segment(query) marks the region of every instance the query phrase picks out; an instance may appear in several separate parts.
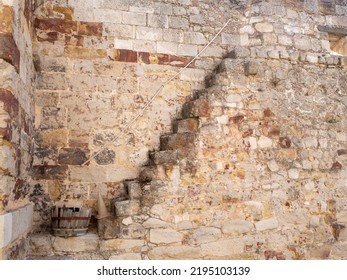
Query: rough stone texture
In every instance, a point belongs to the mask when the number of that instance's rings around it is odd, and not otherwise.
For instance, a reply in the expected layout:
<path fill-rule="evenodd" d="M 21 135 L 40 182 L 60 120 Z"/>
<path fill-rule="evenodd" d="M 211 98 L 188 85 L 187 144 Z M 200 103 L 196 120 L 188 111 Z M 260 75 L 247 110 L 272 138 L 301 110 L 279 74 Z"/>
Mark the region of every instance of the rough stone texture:
<path fill-rule="evenodd" d="M 99 245 L 99 239 L 97 235 L 93 234 L 89 234 L 79 237 L 72 237 L 68 238 L 58 237 L 53 238 L 52 242 L 53 244 L 53 248 L 55 252 L 64 253 L 72 253 L 81 252 L 96 251 Z"/>
<path fill-rule="evenodd" d="M 72 248 L 66 247 L 60 239 L 54 239 L 52 250 L 47 241 L 33 238 L 32 248 L 43 254 L 72 254 L 76 259 L 110 258 L 179 259 L 189 258 L 306 259 L 345 258 L 346 220 L 346 129 L 346 59 L 340 55 L 347 54 L 344 31 L 347 27 L 345 1 L 245 1 L 235 9 L 234 1 L 141 1 L 135 5 L 130 1 L 42 1 L 41 7 L 33 7 L 33 1 L 26 0 L 17 5 L 0 7 L 0 58 L 1 82 L 0 99 L 0 214 L 6 215 L 31 201 L 34 206 L 34 231 L 39 234 L 47 233 L 50 225 L 49 214 L 52 203 L 71 200 L 91 207 L 96 214 L 98 192 L 102 194 L 110 211 L 118 212 L 120 217 L 111 216 L 101 222 L 99 236 L 89 242 L 83 237 L 66 241 Z M 28 240 L 24 232 L 1 251 L 4 258 L 25 258 Z M 218 31 L 231 14 L 231 22 L 195 62 L 191 60 Z M 136 240 L 143 245 L 123 247 L 116 240 Z M 139 176 L 139 185 L 133 187 L 126 183 Z M 96 157 L 83 166 L 78 166 L 97 152 Z M 135 117 L 137 122 L 127 127 Z M 99 248 L 98 243 L 107 242 Z M 141 108 L 147 109 L 142 115 Z"/>

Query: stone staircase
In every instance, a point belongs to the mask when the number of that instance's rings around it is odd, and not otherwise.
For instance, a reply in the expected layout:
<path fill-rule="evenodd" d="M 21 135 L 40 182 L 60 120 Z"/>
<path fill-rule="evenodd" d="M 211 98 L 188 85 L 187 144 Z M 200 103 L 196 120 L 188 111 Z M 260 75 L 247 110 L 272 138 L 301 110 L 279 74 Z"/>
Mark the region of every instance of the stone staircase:
<path fill-rule="evenodd" d="M 180 179 L 182 174 L 188 174 L 193 177 L 196 170 L 196 165 L 197 139 L 202 125 L 209 125 L 215 121 L 211 116 L 213 101 L 218 107 L 220 103 L 215 101 L 220 98 L 221 87 L 218 84 L 227 77 L 229 68 L 234 66 L 231 58 L 225 58 L 208 81 L 206 81 L 208 88 L 194 92 L 182 106 L 181 117 L 173 121 L 172 126 L 172 133 L 166 134 L 161 136 L 159 150 L 150 152 L 149 157 L 148 165 L 143 167 L 138 178 L 132 180 L 128 180 L 123 182 L 127 190 L 128 196 L 122 200 L 114 202 L 114 213 L 115 217 L 109 218 L 110 222 L 104 227 L 106 232 L 110 232 L 109 227 L 114 227 L 116 222 L 123 230 L 127 230 L 127 221 L 137 221 L 140 223 L 150 216 L 155 216 L 150 210 L 151 206 L 162 203 L 172 192 L 173 185 L 180 184 Z M 102 233 L 100 237 L 107 238 L 112 238 L 125 237 L 120 234 L 112 237 L 107 234 Z"/>

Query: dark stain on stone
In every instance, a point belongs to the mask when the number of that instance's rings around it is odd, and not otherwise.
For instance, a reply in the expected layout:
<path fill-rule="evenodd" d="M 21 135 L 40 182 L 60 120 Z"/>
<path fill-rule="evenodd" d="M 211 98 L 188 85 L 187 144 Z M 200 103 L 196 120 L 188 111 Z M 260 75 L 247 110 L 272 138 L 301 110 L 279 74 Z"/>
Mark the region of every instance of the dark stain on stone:
<path fill-rule="evenodd" d="M 336 241 L 338 241 L 341 230 L 343 230 L 345 227 L 346 226 L 342 224 L 338 224 L 336 223 L 331 225 L 332 229 L 333 235 Z"/>
<path fill-rule="evenodd" d="M 342 164 L 337 161 L 335 161 L 332 165 L 331 170 L 341 170 L 342 168 Z"/>
<path fill-rule="evenodd" d="M 291 140 L 287 137 L 280 137 L 279 140 L 279 144 L 281 148 L 290 148 L 291 146 Z"/>

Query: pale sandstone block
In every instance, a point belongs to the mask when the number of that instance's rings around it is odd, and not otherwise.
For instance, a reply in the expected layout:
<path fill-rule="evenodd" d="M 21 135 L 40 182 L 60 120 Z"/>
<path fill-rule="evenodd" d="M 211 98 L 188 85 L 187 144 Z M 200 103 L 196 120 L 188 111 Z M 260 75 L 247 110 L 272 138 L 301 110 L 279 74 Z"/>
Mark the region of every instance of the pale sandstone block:
<path fill-rule="evenodd" d="M 169 224 L 161 220 L 154 218 L 150 218 L 144 222 L 143 225 L 146 228 L 151 228 L 149 229 L 158 228 L 165 228 L 169 226 Z"/>
<path fill-rule="evenodd" d="M 109 260 L 142 260 L 141 254 L 139 253 L 124 253 L 126 254 L 114 255 L 110 256 Z"/>
<path fill-rule="evenodd" d="M 154 248 L 150 251 L 149 251 L 148 255 L 151 260 L 156 260 L 154 259 L 161 260 L 176 260 L 180 259 L 183 260 L 194 259 L 198 259 L 200 256 L 200 250 L 198 247 L 188 246 L 171 246 L 169 247 L 158 247 Z"/>
<path fill-rule="evenodd" d="M 183 238 L 183 234 L 171 229 L 153 229 L 151 230 L 150 231 L 150 242 L 153 243 L 158 244 L 163 243 L 167 244 L 170 243 L 174 243 L 181 242 Z"/>
<path fill-rule="evenodd" d="M 221 230 L 217 228 L 208 227 L 206 228 L 201 228 L 195 229 L 190 231 L 190 235 L 189 242 L 191 244 L 199 244 L 212 242 L 217 240 L 222 236 L 221 234 Z"/>
<path fill-rule="evenodd" d="M 39 234 L 37 235 L 32 235 L 30 238 L 30 255 L 33 256 L 46 256 L 51 255 L 53 254 L 52 247 L 52 235 L 49 235 Z"/>
<path fill-rule="evenodd" d="M 140 248 L 145 245 L 144 240 L 134 239 L 108 239 L 110 240 L 105 240 L 101 241 L 100 246 L 100 250 L 101 252 L 105 251 L 120 250 L 133 249 Z"/>
<path fill-rule="evenodd" d="M 133 40 L 124 40 L 116 38 L 114 42 L 114 47 L 117 49 L 125 49 L 132 50 L 133 48 Z"/>
<path fill-rule="evenodd" d="M 168 16 L 166 15 L 148 14 L 148 25 L 149 27 L 162 28 L 168 28 Z"/>
<path fill-rule="evenodd" d="M 204 70 L 202 69 L 192 69 L 188 68 L 190 69 L 186 69 L 181 73 L 180 77 L 182 80 L 189 81 L 200 81 L 200 82 L 204 81 L 206 75 Z"/>
<path fill-rule="evenodd" d="M 201 252 L 203 256 L 227 257 L 239 254 L 242 254 L 244 250 L 244 241 L 240 238 L 236 238 L 238 239 L 231 239 L 223 240 L 215 242 L 204 244 L 201 245 Z"/>
<path fill-rule="evenodd" d="M 193 56 L 197 55 L 198 51 L 198 49 L 196 45 L 183 44 L 179 44 L 177 53 L 178 55 L 187 56 Z"/>
<path fill-rule="evenodd" d="M 160 53 L 168 54 L 177 55 L 178 44 L 177 44 L 173 42 L 168 42 L 161 41 L 157 42 L 157 52 Z"/>
<path fill-rule="evenodd" d="M 203 33 L 195 32 L 185 32 L 183 35 L 183 42 L 186 44 L 190 44 L 197 45 L 201 44 L 202 45 L 207 43 L 207 42 L 206 38 L 205 38 Z"/>
<path fill-rule="evenodd" d="M 145 40 L 151 40 L 153 41 L 162 40 L 163 33 L 162 29 L 157 28 L 153 28 L 149 27 L 138 26 L 137 28 L 136 26 L 136 39 Z"/>
<path fill-rule="evenodd" d="M 59 252 L 73 253 L 91 251 L 96 251 L 98 247 L 99 243 L 99 239 L 98 235 L 89 233 L 88 234 L 78 237 L 62 238 L 64 237 L 55 237 L 53 240 L 53 247 L 54 251 Z"/>
<path fill-rule="evenodd" d="M 114 10 L 106 9 L 93 9 L 94 19 L 95 22 L 99 22 L 118 23 L 118 24 L 122 22 L 122 13 L 123 12 Z"/>
<path fill-rule="evenodd" d="M 253 223 L 250 222 L 245 220 L 231 220 L 233 221 L 228 221 L 223 224 L 222 227 L 222 232 L 225 234 L 238 235 L 250 232 L 254 229 L 254 227 Z"/>
<path fill-rule="evenodd" d="M 169 18 L 169 28 L 180 29 L 185 29 L 185 30 L 189 28 L 189 21 L 186 19 L 181 17 L 171 16 Z"/>
<path fill-rule="evenodd" d="M 147 18 L 145 13 L 126 12 L 122 12 L 122 22 L 123 24 L 134 25 L 146 26 L 146 24 Z"/>
<path fill-rule="evenodd" d="M 255 29 L 260 32 L 264 33 L 273 32 L 274 28 L 273 30 L 273 25 L 270 23 L 260 22 L 262 23 L 256 23 L 255 25 Z"/>
<path fill-rule="evenodd" d="M 278 226 L 279 225 L 277 219 L 273 219 L 268 219 L 260 221 L 256 223 L 255 224 L 256 229 L 257 231 L 261 231 L 273 229 L 276 229 Z"/>
<path fill-rule="evenodd" d="M 12 236 L 12 214 L 10 213 L 6 213 L 2 215 L 0 215 L 0 249 L 5 247 L 11 242 Z"/>

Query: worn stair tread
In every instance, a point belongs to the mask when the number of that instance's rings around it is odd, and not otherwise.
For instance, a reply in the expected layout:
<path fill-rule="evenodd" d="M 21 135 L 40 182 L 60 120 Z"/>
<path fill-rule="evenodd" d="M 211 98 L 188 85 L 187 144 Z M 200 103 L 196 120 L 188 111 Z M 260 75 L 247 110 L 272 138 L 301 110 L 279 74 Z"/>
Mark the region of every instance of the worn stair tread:
<path fill-rule="evenodd" d="M 199 119 L 197 118 L 184 118 L 186 119 L 181 119 L 174 121 L 173 126 L 173 132 L 176 133 L 193 132 L 197 132 L 199 127 Z"/>
<path fill-rule="evenodd" d="M 192 148 L 194 145 L 195 138 L 195 134 L 186 132 L 184 133 L 177 133 L 165 135 L 160 136 L 160 150 L 174 150 L 184 148 Z"/>
<path fill-rule="evenodd" d="M 182 108 L 182 118 L 199 117 L 209 117 L 211 111 L 210 106 L 210 102 L 208 98 L 202 97 L 204 98 L 199 98 L 185 103 Z"/>

